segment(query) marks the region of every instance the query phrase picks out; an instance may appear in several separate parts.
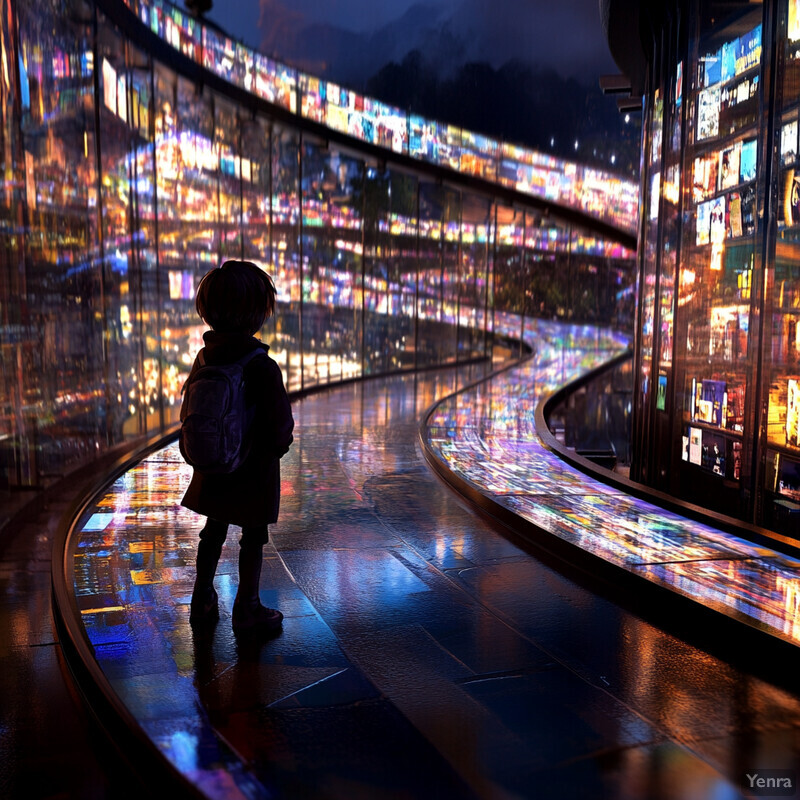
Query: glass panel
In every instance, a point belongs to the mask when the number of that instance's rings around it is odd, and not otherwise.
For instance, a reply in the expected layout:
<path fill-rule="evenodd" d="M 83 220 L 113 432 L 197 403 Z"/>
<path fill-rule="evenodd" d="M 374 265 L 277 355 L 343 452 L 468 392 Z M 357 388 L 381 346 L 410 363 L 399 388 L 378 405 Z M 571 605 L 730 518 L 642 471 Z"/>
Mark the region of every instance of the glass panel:
<path fill-rule="evenodd" d="M 388 329 L 388 316 L 396 299 L 396 292 L 392 291 L 389 269 L 391 247 L 389 230 L 390 196 L 389 174 L 371 166 L 366 169 L 364 191 L 364 313 L 365 317 L 364 368 L 366 374 L 387 372 L 391 356 Z"/>
<path fill-rule="evenodd" d="M 418 315 L 421 320 L 438 321 L 441 310 L 442 269 L 440 247 L 442 229 L 440 205 L 436 202 L 437 194 L 437 186 L 424 182 L 419 184 L 419 206 L 420 210 L 419 229 L 419 243 Z"/>
<path fill-rule="evenodd" d="M 636 479 L 647 483 L 650 478 L 648 455 L 652 455 L 650 449 L 646 443 L 652 441 L 652 421 L 653 363 L 655 330 L 657 269 L 659 248 L 658 235 L 658 221 L 661 197 L 661 159 L 663 115 L 663 91 L 659 89 L 654 92 L 650 119 L 648 120 L 649 138 L 645 164 L 645 186 L 643 202 L 644 236 L 639 255 L 641 266 L 639 347 L 636 354 L 638 383 L 634 388 L 634 398 L 637 409 L 637 445 L 634 449 L 636 461 L 634 470 Z"/>
<path fill-rule="evenodd" d="M 442 319 L 446 324 L 442 331 L 443 337 L 443 359 L 456 358 L 459 348 L 459 332 L 457 324 L 460 307 L 460 284 L 461 214 L 461 194 L 456 191 L 446 188 L 442 191 L 444 216 L 443 223 L 442 264 L 442 294 L 443 300 Z"/>
<path fill-rule="evenodd" d="M 771 447 L 767 453 L 764 486 L 764 523 L 777 530 L 797 536 L 797 517 L 800 513 L 800 164 L 798 160 L 798 116 L 800 112 L 800 8 L 796 2 L 782 3 L 786 23 L 779 77 L 782 87 L 783 104 L 777 117 L 779 130 L 776 143 L 778 151 L 772 168 L 777 175 L 778 231 L 773 275 L 768 277 L 766 303 L 767 343 L 763 357 L 765 375 L 762 384 L 768 405 L 766 424 L 767 440 Z M 751 273 L 739 279 L 747 283 L 745 291 L 750 292 Z"/>
<path fill-rule="evenodd" d="M 675 285 L 679 242 L 679 217 L 681 194 L 681 172 L 680 168 L 682 127 L 682 98 L 681 94 L 683 62 L 679 62 L 669 89 L 669 129 L 664 148 L 665 152 L 662 192 L 663 202 L 662 212 L 663 226 L 662 236 L 663 240 L 660 288 L 659 313 L 660 328 L 659 333 L 659 376 L 667 374 L 672 364 L 674 337 Z M 663 381 L 659 378 L 659 387 Z"/>
<path fill-rule="evenodd" d="M 453 193 L 436 184 L 420 183 L 420 216 L 418 292 L 418 364 L 443 363 L 456 358 L 456 330 L 452 324 L 455 320 L 455 305 L 452 301 L 445 304 L 445 287 L 453 284 L 456 277 L 458 241 L 445 243 L 446 217 L 452 215 Z"/>
<path fill-rule="evenodd" d="M 148 64 L 147 56 L 129 46 L 129 63 L 138 66 L 128 69 L 128 121 L 131 212 L 129 216 L 131 248 L 129 269 L 131 297 L 139 301 L 135 319 L 141 336 L 139 346 L 143 361 L 141 369 L 143 381 L 140 391 L 144 408 L 146 431 L 153 431 L 178 419 L 181 386 L 181 343 L 172 339 L 172 331 L 164 322 L 162 298 L 171 289 L 167 278 L 162 281 L 157 255 L 155 148 L 150 112 L 153 100 L 151 71 L 142 65 Z"/>
<path fill-rule="evenodd" d="M 130 234 L 130 220 L 133 213 L 131 192 L 133 159 L 127 159 L 129 148 L 129 79 L 124 60 L 125 47 L 118 35 L 105 26 L 100 26 L 98 38 L 98 53 L 103 103 L 100 107 L 100 126 L 102 169 L 100 204 L 102 212 L 102 251 L 103 269 L 102 286 L 104 295 L 106 338 L 108 344 L 107 389 L 110 399 L 108 419 L 112 441 L 138 436 L 146 430 L 147 405 L 142 361 L 139 357 L 139 345 L 143 341 L 141 295 L 136 267 L 132 270 L 133 255 Z"/>
<path fill-rule="evenodd" d="M 301 302 L 300 243 L 299 144 L 297 131 L 276 128 L 273 132 L 272 143 L 272 188 L 271 209 L 272 229 L 271 242 L 272 246 L 270 274 L 274 276 L 278 295 L 278 305 L 275 323 L 274 355 L 283 369 L 285 382 L 289 391 L 302 388 L 301 355 Z"/>
<path fill-rule="evenodd" d="M 484 198 L 466 194 L 462 198 L 462 238 L 459 268 L 459 300 L 460 304 L 458 341 L 460 354 L 466 357 L 470 357 L 482 354 L 486 351 L 485 328 L 484 322 L 487 299 L 487 273 L 489 238 L 489 223 L 490 203 Z"/>
<path fill-rule="evenodd" d="M 242 257 L 267 268 L 270 257 L 270 184 L 271 174 L 270 143 L 271 139 L 270 122 L 260 117 L 241 120 L 242 230 Z"/>
<path fill-rule="evenodd" d="M 279 284 L 279 276 L 275 274 L 272 253 L 270 190 L 272 162 L 270 155 L 271 141 L 271 123 L 262 117 L 240 118 L 241 148 L 242 226 L 242 258 L 256 264 L 267 272 L 275 283 L 279 298 L 283 295 L 285 288 Z M 275 331 L 284 324 L 279 318 L 283 308 L 279 304 L 275 318 L 267 320 L 258 337 L 271 346 L 270 354 L 286 373 L 288 361 L 286 343 Z"/>
<path fill-rule="evenodd" d="M 523 258 L 524 301 L 522 307 L 523 313 L 533 316 L 551 318 L 565 316 L 568 302 L 569 286 L 569 259 L 568 254 L 570 242 L 567 228 L 536 212 L 528 211 L 525 215 L 525 244 Z"/>
<path fill-rule="evenodd" d="M 494 290 L 496 310 L 512 313 L 519 316 L 520 328 L 517 338 L 523 338 L 524 322 L 526 287 L 526 275 L 523 265 L 525 258 L 524 244 L 525 226 L 525 213 L 520 210 L 502 206 L 497 208 L 496 218 L 497 228 L 494 263 Z M 530 270 L 539 272 L 541 268 L 539 264 L 532 262 Z"/>
<path fill-rule="evenodd" d="M 360 282 L 362 266 L 362 222 L 364 162 L 345 157 L 335 150 L 305 141 L 303 150 L 303 328 L 305 381 L 309 384 L 326 383 L 359 374 L 361 369 L 359 349 L 357 345 L 358 325 L 354 287 Z"/>
<path fill-rule="evenodd" d="M 571 247 L 568 256 L 569 268 L 562 271 L 569 276 L 570 297 L 568 305 L 572 319 L 583 322 L 590 322 L 595 321 L 600 317 L 601 311 L 600 303 L 603 273 L 596 260 L 585 254 L 577 253 L 578 234 L 571 229 Z M 563 260 L 563 254 L 559 257 Z"/>
<path fill-rule="evenodd" d="M 218 194 L 217 245 L 220 263 L 228 259 L 241 259 L 242 253 L 241 222 L 242 198 L 242 162 L 240 154 L 240 146 L 238 116 L 235 106 L 215 95 L 214 102 L 214 137 L 213 150 L 218 160 Z"/>
<path fill-rule="evenodd" d="M 684 222 L 678 298 L 681 345 L 685 340 L 682 397 L 682 459 L 700 480 L 692 479 L 693 485 L 706 492 L 703 475 L 710 474 L 729 481 L 740 481 L 743 477 L 742 437 L 755 434 L 746 430 L 745 413 L 750 374 L 755 366 L 749 355 L 749 334 L 754 324 L 750 293 L 756 260 L 757 215 L 754 208 L 756 191 L 758 90 L 760 81 L 761 32 L 761 7 L 730 19 L 701 42 L 696 78 L 696 117 L 691 118 L 685 162 L 693 183 Z M 671 198 L 675 179 L 665 172 L 664 193 L 665 255 L 662 271 L 667 282 L 675 272 L 671 249 L 677 217 Z M 663 376 L 669 364 L 663 358 L 668 342 L 662 342 Z"/>
<path fill-rule="evenodd" d="M 0 217 L 8 223 L 0 233 L 0 339 L 0 491 L 12 485 L 35 483 L 35 461 L 28 441 L 23 443 L 23 436 L 28 436 L 24 414 L 22 368 L 28 356 L 31 328 L 27 304 L 20 301 L 26 298 L 26 275 L 22 236 L 12 234 L 13 230 L 22 230 L 25 212 L 26 178 L 32 173 L 33 157 L 25 158 L 16 110 L 17 101 L 21 100 L 22 114 L 31 115 L 29 71 L 34 66 L 30 21 L 25 22 L 20 33 L 23 48 L 18 55 L 16 38 L 12 35 L 14 16 L 0 15 L 0 51 L 7 54 L 10 63 L 19 63 L 19 76 L 25 91 L 21 90 L 15 70 L 11 70 L 5 83 L 0 86 L 0 167 L 6 177 L 5 190 L 0 193 Z"/>
<path fill-rule="evenodd" d="M 389 171 L 389 207 L 388 222 L 390 234 L 388 260 L 393 299 L 394 313 L 390 321 L 392 326 L 390 334 L 393 345 L 389 365 L 390 369 L 412 368 L 415 364 L 417 259 L 417 218 L 418 180 L 406 174 Z"/>
<path fill-rule="evenodd" d="M 169 415 L 173 421 L 180 407 L 179 391 L 188 374 L 197 351 L 203 346 L 202 335 L 204 327 L 195 310 L 194 294 L 202 276 L 220 262 L 214 233 L 217 214 L 217 162 L 212 148 L 213 112 L 209 100 L 201 96 L 193 86 L 162 66 L 156 65 L 154 73 L 155 90 L 152 126 L 155 138 L 156 184 L 156 205 L 158 213 L 158 256 L 162 290 L 161 299 L 164 318 L 164 339 L 170 341 L 164 355 L 163 373 L 170 376 L 165 386 L 169 388 Z"/>
<path fill-rule="evenodd" d="M 19 324 L 13 336 L 3 338 L 4 361 L 9 358 L 16 384 L 11 397 L 15 440 L 10 460 L 10 483 L 31 485 L 96 452 L 120 435 L 122 419 L 109 417 L 104 356 L 104 270 L 100 257 L 97 214 L 96 132 L 94 128 L 94 66 L 91 27 L 71 22 L 55 13 L 51 4 L 33 2 L 18 5 L 21 118 L 20 135 L 9 140 L 24 169 L 24 188 L 27 206 L 24 270 L 9 280 L 20 293 L 11 306 Z"/>

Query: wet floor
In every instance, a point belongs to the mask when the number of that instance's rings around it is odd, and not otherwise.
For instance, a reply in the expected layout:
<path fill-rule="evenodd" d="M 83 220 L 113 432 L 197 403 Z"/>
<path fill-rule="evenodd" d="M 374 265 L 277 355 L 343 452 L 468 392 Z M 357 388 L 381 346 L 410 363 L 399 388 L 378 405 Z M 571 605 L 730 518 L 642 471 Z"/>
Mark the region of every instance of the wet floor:
<path fill-rule="evenodd" d="M 174 447 L 160 451 L 117 481 L 89 515 L 75 552 L 75 586 L 81 615 L 105 676 L 164 755 L 208 796 L 343 798 L 722 798 L 742 796 L 746 770 L 796 769 L 800 747 L 800 696 L 718 659 L 596 593 L 571 569 L 539 557 L 491 519 L 476 512 L 428 470 L 418 446 L 419 418 L 432 401 L 479 377 L 479 367 L 456 372 L 373 380 L 308 397 L 294 404 L 298 439 L 284 460 L 282 513 L 266 551 L 261 600 L 285 612 L 284 633 L 265 643 L 236 639 L 230 631 L 230 612 L 236 585 L 237 538 L 231 533 L 216 580 L 223 615 L 206 634 L 193 634 L 187 619 L 199 520 L 177 505 L 190 474 Z"/>
<path fill-rule="evenodd" d="M 447 479 L 453 476 L 489 501 L 488 508 L 511 514 L 536 531 L 538 541 L 543 534 L 572 550 L 567 558 L 596 558 L 603 569 L 614 568 L 618 577 L 646 582 L 645 591 L 657 586 L 699 605 L 701 610 L 709 609 L 788 644 L 800 648 L 800 560 L 763 544 L 756 544 L 734 534 L 669 511 L 583 473 L 551 451 L 535 430 L 535 410 L 542 400 L 565 382 L 565 370 L 583 370 L 603 353 L 586 350 L 571 368 L 542 348 L 539 356 L 439 403 L 426 419 L 423 437 L 432 460 L 445 466 Z"/>
<path fill-rule="evenodd" d="M 43 496 L 37 508 L 2 529 L 0 540 L 0 798 L 80 798 L 84 800 L 127 800 L 143 796 L 143 785 L 107 741 L 99 726 L 88 712 L 69 677 L 59 632 L 54 623 L 51 604 L 51 553 L 61 515 L 67 513 L 77 486 L 73 483 Z"/>

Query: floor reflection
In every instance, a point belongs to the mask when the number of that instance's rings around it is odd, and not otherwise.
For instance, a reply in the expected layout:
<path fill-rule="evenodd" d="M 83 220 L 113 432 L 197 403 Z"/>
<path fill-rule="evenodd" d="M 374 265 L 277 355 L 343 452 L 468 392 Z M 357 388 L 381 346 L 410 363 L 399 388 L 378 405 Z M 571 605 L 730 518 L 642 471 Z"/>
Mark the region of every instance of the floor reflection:
<path fill-rule="evenodd" d="M 600 557 L 718 611 L 800 645 L 800 561 L 629 496 L 570 467 L 541 443 L 534 430 L 534 411 L 540 400 L 596 362 L 606 361 L 615 343 L 600 341 L 600 347 L 582 346 L 580 331 L 570 330 L 570 347 L 565 356 L 564 333 L 531 320 L 527 334 L 538 346 L 538 357 L 441 403 L 428 418 L 427 442 L 441 461 L 454 473 L 507 508 L 543 529 Z M 597 337 L 590 332 L 588 345 L 597 345 Z"/>
<path fill-rule="evenodd" d="M 297 440 L 284 463 L 281 517 L 265 550 L 261 600 L 285 613 L 284 632 L 265 643 L 238 641 L 229 627 L 238 556 L 235 529 L 226 544 L 216 582 L 222 618 L 209 630 L 194 633 L 187 622 L 199 520 L 178 505 L 190 475 L 174 445 L 158 452 L 118 479 L 82 518 L 73 546 L 75 592 L 88 637 L 110 683 L 164 755 L 209 797 L 408 798 L 588 797 L 647 798 L 738 797 L 744 778 L 740 768 L 796 768 L 800 749 L 800 701 L 795 695 L 725 664 L 624 611 L 523 549 L 487 518 L 477 514 L 430 473 L 418 448 L 418 420 L 434 401 L 480 379 L 485 366 L 367 381 L 296 402 Z M 509 502 L 525 500 L 524 459 L 541 455 L 539 446 L 514 437 L 531 432 L 531 404 L 549 381 L 560 381 L 619 347 L 593 332 L 545 325 L 537 333 L 544 368 L 504 398 L 499 381 L 456 397 L 436 415 L 435 436 L 444 458 L 453 459 L 461 445 L 478 448 L 490 479 Z M 608 494 L 559 463 L 551 465 L 563 502 L 537 467 L 532 498 L 590 546 L 609 535 L 589 528 L 585 519 L 602 516 Z M 673 547 L 668 520 L 646 550 L 632 545 L 634 526 L 616 539 L 616 556 L 642 572 L 655 566 L 651 552 Z M 766 563 L 765 553 L 750 555 L 708 532 L 699 553 L 730 552 L 732 560 Z"/>

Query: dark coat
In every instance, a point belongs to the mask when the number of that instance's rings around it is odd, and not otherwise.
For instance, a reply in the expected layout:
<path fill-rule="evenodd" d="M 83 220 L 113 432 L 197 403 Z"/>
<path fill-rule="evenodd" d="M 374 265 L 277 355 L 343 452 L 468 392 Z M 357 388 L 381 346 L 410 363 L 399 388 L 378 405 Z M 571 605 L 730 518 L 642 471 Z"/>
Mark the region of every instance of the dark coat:
<path fill-rule="evenodd" d="M 234 472 L 227 474 L 203 474 L 195 471 L 181 504 L 202 515 L 240 526 L 260 526 L 277 522 L 280 494 L 280 459 L 288 450 L 293 440 L 294 421 L 279 366 L 270 356 L 254 357 L 244 369 L 246 403 L 255 405 L 255 418 L 250 430 L 254 442 L 244 463 Z M 269 347 L 253 337 L 243 334 L 229 334 L 207 331 L 204 335 L 204 357 L 207 364 L 222 364 L 234 362 L 252 350 L 260 348 L 267 354 Z M 196 358 L 190 377 L 200 365 Z"/>

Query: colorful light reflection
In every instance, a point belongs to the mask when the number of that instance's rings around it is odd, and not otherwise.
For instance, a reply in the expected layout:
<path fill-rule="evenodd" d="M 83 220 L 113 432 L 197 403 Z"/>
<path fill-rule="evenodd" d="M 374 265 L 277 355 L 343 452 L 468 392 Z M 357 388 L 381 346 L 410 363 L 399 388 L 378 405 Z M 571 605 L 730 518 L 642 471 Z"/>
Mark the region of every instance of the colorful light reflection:
<path fill-rule="evenodd" d="M 532 320 L 526 322 L 525 335 L 539 350 L 535 359 L 442 402 L 429 417 L 426 435 L 428 446 L 449 470 L 488 497 L 542 529 L 601 558 L 726 615 L 796 644 L 800 643 L 800 561 L 632 497 L 573 468 L 545 447 L 535 432 L 534 413 L 539 400 L 619 352 L 623 342 L 599 335 L 596 330 Z M 513 321 L 501 322 L 501 330 Z"/>

